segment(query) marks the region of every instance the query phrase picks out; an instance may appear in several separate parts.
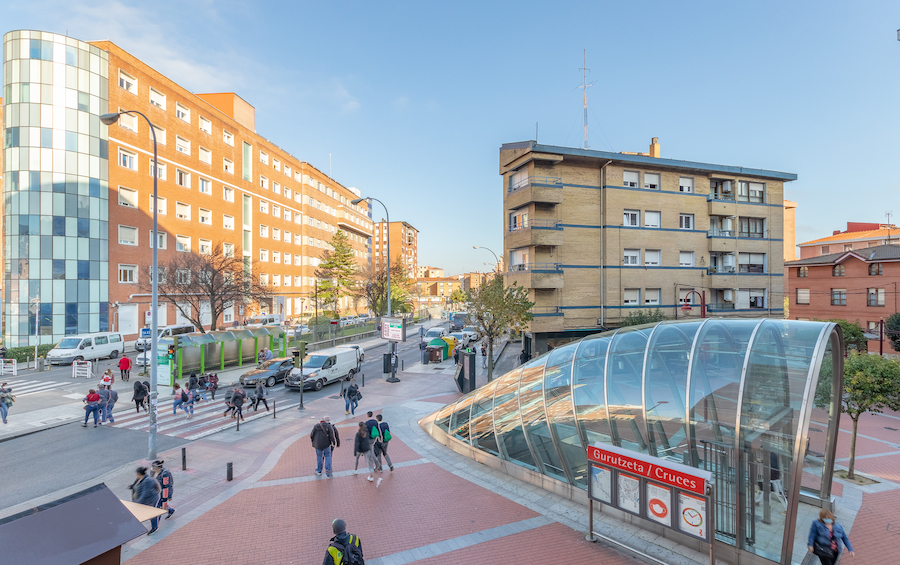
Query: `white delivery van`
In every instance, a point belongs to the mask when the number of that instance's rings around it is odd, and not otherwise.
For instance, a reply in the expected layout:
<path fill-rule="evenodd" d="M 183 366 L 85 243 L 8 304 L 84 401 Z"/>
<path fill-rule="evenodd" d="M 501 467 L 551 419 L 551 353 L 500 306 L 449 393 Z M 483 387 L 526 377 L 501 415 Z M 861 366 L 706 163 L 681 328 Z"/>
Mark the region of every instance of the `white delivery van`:
<path fill-rule="evenodd" d="M 433 327 L 426 331 L 424 335 L 424 339 L 427 343 L 434 339 L 447 337 L 448 335 L 447 329 L 443 327 Z"/>
<path fill-rule="evenodd" d="M 325 385 L 345 378 L 348 380 L 359 371 L 358 353 L 355 349 L 349 348 L 334 347 L 310 353 L 303 361 L 302 376 L 299 368 L 292 369 L 290 373 L 285 380 L 285 387 L 297 389 L 301 388 L 308 389 L 321 390 Z"/>
<path fill-rule="evenodd" d="M 158 327 L 158 337 L 161 338 L 192 333 L 195 331 L 194 326 L 187 324 L 178 324 Z M 150 348 L 151 342 L 151 338 L 139 338 L 134 345 L 136 351 L 144 351 Z"/>
<path fill-rule="evenodd" d="M 269 325 L 280 325 L 283 319 L 283 315 L 269 314 L 262 314 L 254 317 L 247 321 L 246 327 L 259 327 Z"/>
<path fill-rule="evenodd" d="M 70 336 L 62 339 L 46 356 L 51 365 L 62 364 L 69 364 L 76 360 L 83 360 L 92 361 L 107 357 L 114 360 L 120 353 L 124 352 L 124 342 L 121 334 L 117 333 L 100 333 Z"/>

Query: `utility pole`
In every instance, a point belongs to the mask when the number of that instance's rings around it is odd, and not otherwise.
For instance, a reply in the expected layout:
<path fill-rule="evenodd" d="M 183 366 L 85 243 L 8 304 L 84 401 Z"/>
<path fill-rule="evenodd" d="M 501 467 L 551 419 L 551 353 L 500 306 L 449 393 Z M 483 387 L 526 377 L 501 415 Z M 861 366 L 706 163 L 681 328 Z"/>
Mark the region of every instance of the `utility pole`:
<path fill-rule="evenodd" d="M 583 117 L 584 125 L 584 149 L 588 149 L 588 121 L 587 98 L 587 88 L 592 85 L 587 85 L 586 80 L 586 73 L 591 71 L 586 66 L 586 48 L 583 54 L 585 67 L 578 69 L 583 71 L 583 91 L 584 119 Z"/>
<path fill-rule="evenodd" d="M 885 215 L 886 215 L 887 223 L 888 235 L 887 240 L 887 244 L 890 244 L 891 239 L 890 235 L 891 231 L 891 225 L 890 220 L 891 222 L 892 211 L 887 211 Z"/>

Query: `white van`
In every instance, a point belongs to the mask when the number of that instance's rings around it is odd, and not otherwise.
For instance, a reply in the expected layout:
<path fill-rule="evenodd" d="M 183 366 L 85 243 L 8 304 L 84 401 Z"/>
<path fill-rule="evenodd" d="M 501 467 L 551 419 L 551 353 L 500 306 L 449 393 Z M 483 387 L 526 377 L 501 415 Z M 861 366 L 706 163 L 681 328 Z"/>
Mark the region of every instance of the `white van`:
<path fill-rule="evenodd" d="M 447 329 L 443 327 L 433 327 L 425 332 L 424 336 L 424 340 L 427 343 L 434 339 L 447 337 L 448 335 Z"/>
<path fill-rule="evenodd" d="M 96 334 L 76 335 L 63 338 L 53 349 L 48 352 L 46 357 L 51 365 L 62 364 L 70 364 L 76 360 L 83 360 L 92 361 L 107 357 L 114 360 L 119 354 L 124 352 L 124 342 L 120 333 L 94 333 Z"/>
<path fill-rule="evenodd" d="M 358 353 L 355 349 L 334 347 L 310 353 L 303 362 L 302 377 L 299 368 L 292 369 L 290 373 L 285 380 L 285 387 L 297 389 L 301 388 L 308 389 L 321 390 L 326 384 L 346 378 L 348 380 L 359 371 Z"/>
<path fill-rule="evenodd" d="M 246 327 L 259 327 L 269 325 L 280 325 L 283 319 L 283 315 L 267 314 L 262 314 L 254 317 L 247 321 Z"/>
<path fill-rule="evenodd" d="M 195 331 L 194 326 L 187 324 L 178 324 L 161 327 L 158 327 L 158 337 L 161 338 L 192 333 Z M 139 338 L 134 345 L 136 351 L 143 351 L 150 348 L 151 343 L 151 338 Z"/>

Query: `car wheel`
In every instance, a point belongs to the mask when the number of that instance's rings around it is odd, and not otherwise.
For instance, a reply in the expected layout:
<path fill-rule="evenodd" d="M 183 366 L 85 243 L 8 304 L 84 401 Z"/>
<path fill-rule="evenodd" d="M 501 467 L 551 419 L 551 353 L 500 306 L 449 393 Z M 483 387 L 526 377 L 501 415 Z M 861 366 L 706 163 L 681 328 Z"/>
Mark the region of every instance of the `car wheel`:
<path fill-rule="evenodd" d="M 110 355 L 109 357 L 110 359 L 114 359 L 118 357 L 119 353 L 117 350 L 113 350 Z"/>
<path fill-rule="evenodd" d="M 268 387 L 272 387 L 276 384 L 276 380 L 274 376 L 270 376 L 266 381 L 266 386 Z"/>
<path fill-rule="evenodd" d="M 346 381 L 349 381 L 354 378 L 355 374 L 355 370 L 351 369 L 345 378 Z"/>
<path fill-rule="evenodd" d="M 74 358 L 73 363 L 76 361 L 84 361 L 84 358 L 81 356 L 77 356 L 79 357 Z"/>
<path fill-rule="evenodd" d="M 320 379 L 315 382 L 314 389 L 317 391 L 323 390 L 322 389 L 324 385 L 324 380 Z"/>

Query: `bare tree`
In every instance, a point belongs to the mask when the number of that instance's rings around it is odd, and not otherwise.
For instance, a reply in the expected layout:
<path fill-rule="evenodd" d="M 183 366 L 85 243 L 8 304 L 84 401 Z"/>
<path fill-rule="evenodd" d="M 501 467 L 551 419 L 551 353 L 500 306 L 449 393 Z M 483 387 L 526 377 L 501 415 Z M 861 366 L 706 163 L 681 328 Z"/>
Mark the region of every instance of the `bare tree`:
<path fill-rule="evenodd" d="M 377 316 L 387 315 L 387 268 L 383 265 L 377 267 L 367 263 L 358 269 L 356 282 L 350 294 L 365 302 L 368 308 Z M 408 312 L 411 308 L 411 298 L 409 294 L 410 281 L 406 270 L 398 259 L 391 267 L 391 285 L 393 289 L 391 295 L 393 312 Z"/>
<path fill-rule="evenodd" d="M 271 289 L 260 282 L 259 276 L 251 264 L 234 255 L 233 250 L 227 251 L 222 243 L 216 242 L 207 253 L 175 253 L 173 259 L 160 267 L 158 291 L 160 300 L 173 303 L 181 314 L 192 322 L 200 332 L 205 333 L 202 321 L 207 313 L 210 318 L 210 331 L 216 330 L 218 320 L 227 308 L 248 302 L 254 302 L 271 297 Z M 142 278 L 141 289 L 149 292 L 153 281 L 149 278 Z"/>

